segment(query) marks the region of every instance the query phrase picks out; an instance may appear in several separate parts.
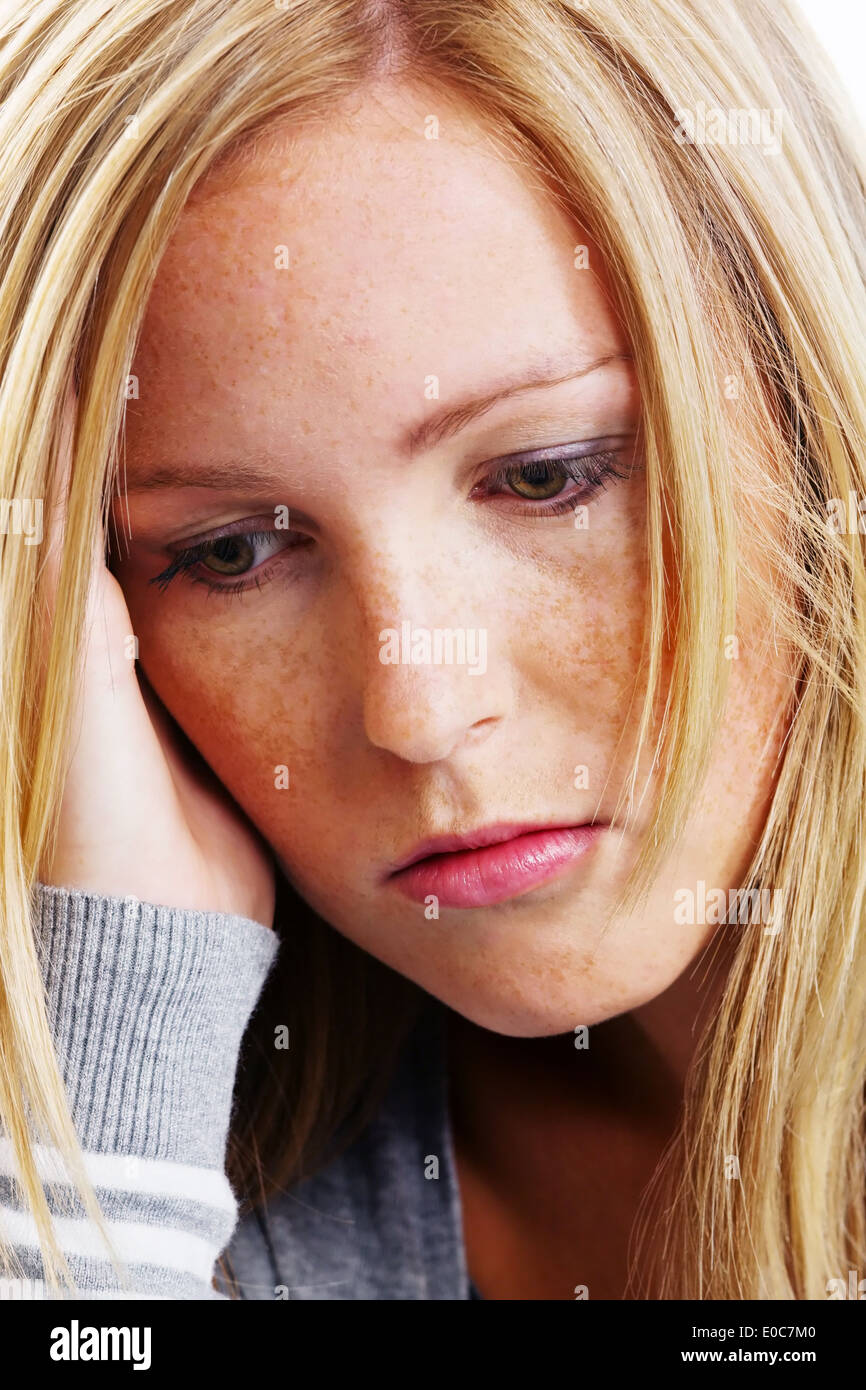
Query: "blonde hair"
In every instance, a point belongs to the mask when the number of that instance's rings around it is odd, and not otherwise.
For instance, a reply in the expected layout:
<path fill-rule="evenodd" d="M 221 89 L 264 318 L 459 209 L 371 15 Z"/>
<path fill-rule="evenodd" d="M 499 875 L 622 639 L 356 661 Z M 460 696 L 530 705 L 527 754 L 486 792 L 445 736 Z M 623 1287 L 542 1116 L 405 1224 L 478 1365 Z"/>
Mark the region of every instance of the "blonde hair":
<path fill-rule="evenodd" d="M 79 1156 L 50 1034 L 32 925 L 34 879 L 57 820 L 90 557 L 117 473 L 127 377 L 159 257 L 197 181 L 270 120 L 323 116 L 368 80 L 400 75 L 464 97 L 488 122 L 502 146 L 590 233 L 609 265 L 616 305 L 631 341 L 644 405 L 649 557 L 647 690 L 634 767 L 651 738 L 663 773 L 652 824 L 625 899 L 635 905 L 684 824 L 717 730 L 726 692 L 725 636 L 735 630 L 739 584 L 759 585 L 779 639 L 797 654 L 796 702 L 772 807 L 745 884 L 781 891 L 786 915 L 778 936 L 744 930 L 719 1007 L 708 1024 L 688 1079 L 681 1129 L 656 1177 L 667 1240 L 651 1296 L 713 1298 L 823 1298 L 827 1279 L 866 1264 L 863 1097 L 866 1074 L 866 983 L 862 809 L 866 784 L 866 569 L 861 535 L 828 531 L 827 499 L 865 493 L 866 176 L 857 125 L 812 35 L 789 0 L 483 0 L 401 0 L 401 4 L 314 0 L 23 0 L 0 24 L 0 448 L 4 497 L 50 498 L 56 486 L 64 388 L 75 371 L 79 402 L 57 612 L 47 664 L 34 637 L 45 614 L 45 570 L 37 550 L 2 536 L 0 675 L 3 883 L 0 923 L 0 1109 L 38 1228 L 49 1281 L 72 1280 L 54 1236 L 32 1146 L 43 1139 L 66 1154 L 94 1219 L 99 1212 Z M 232 1155 L 232 1177 L 258 1201 L 319 1161 L 342 1122 L 364 1123 L 419 993 L 296 905 L 300 917 L 254 1022 Z M 677 136 L 678 121 L 701 105 L 727 112 L 784 111 L 783 148 Z M 267 1065 L 268 998 L 289 999 L 306 1038 L 301 1065 L 276 1086 Z M 720 373 L 735 377 L 762 444 L 735 462 Z M 773 580 L 744 571 L 738 547 L 744 477 Z M 636 770 L 619 799 L 623 817 L 634 814 Z M 660 689 L 664 641 L 674 653 L 670 681 Z M 726 1181 L 725 1159 L 737 1155 L 741 1181 Z"/>

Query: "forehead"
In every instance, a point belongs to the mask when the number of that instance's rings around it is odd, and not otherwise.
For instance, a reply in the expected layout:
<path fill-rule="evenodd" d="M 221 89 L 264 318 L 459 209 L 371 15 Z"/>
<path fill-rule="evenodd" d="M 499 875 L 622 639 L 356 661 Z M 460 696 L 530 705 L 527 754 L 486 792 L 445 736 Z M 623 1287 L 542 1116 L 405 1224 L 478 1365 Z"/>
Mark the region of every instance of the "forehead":
<path fill-rule="evenodd" d="M 336 109 L 332 117 L 296 126 L 276 121 L 257 136 L 242 157 L 218 168 L 193 192 L 158 269 L 133 369 L 139 380 L 139 400 L 129 402 L 126 431 L 132 447 L 157 453 L 167 428 L 186 433 L 204 452 L 231 436 L 276 448 L 288 421 L 302 433 L 349 438 L 359 427 L 387 441 L 435 390 L 441 398 L 507 374 L 528 358 L 597 355 L 623 346 L 607 300 L 599 254 L 590 248 L 590 270 L 575 267 L 575 245 L 588 241 L 516 155 L 508 155 L 470 107 L 425 88 L 379 86 Z"/>

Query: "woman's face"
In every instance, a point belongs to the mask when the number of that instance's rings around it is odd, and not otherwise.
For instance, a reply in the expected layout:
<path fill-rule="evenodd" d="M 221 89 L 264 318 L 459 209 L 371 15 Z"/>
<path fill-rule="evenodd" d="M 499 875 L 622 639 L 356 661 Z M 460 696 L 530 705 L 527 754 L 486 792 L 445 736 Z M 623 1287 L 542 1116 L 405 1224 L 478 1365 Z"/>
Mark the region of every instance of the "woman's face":
<path fill-rule="evenodd" d="M 768 807 L 786 685 L 754 656 L 767 615 L 742 612 L 727 715 L 706 787 L 695 795 L 692 821 L 639 914 L 602 923 L 635 858 L 636 840 L 619 832 L 561 833 L 610 816 L 628 766 L 642 689 L 639 665 L 647 589 L 645 487 L 636 435 L 640 405 L 628 344 L 612 310 L 599 253 L 517 164 L 502 158 L 469 110 L 420 87 L 378 85 L 326 122 L 268 136 L 242 166 L 213 174 L 191 199 L 159 269 L 134 367 L 139 396 L 128 403 L 125 485 L 114 515 L 130 546 L 114 565 L 127 597 L 144 671 L 162 701 L 268 841 L 298 892 L 340 932 L 480 1025 L 519 1036 L 567 1031 L 637 1006 L 667 989 L 716 929 L 676 922 L 676 890 L 738 887 Z M 442 856 L 395 874 L 432 837 L 482 831 L 511 845 Z M 514 842 L 527 826 L 561 831 Z"/>

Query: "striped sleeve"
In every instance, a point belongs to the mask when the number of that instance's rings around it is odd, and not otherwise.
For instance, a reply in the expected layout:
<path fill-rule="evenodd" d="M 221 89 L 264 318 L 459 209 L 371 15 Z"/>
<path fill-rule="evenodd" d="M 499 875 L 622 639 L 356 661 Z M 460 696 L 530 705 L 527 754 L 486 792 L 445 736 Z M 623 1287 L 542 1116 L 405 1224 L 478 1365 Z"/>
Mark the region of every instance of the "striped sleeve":
<path fill-rule="evenodd" d="M 59 1242 L 82 1298 L 224 1299 L 212 1285 L 215 1264 L 237 1225 L 238 1204 L 224 1169 L 234 1084 L 241 1040 L 279 947 L 273 931 L 251 919 L 178 909 L 38 885 L 36 926 L 51 1026 L 78 1137 L 112 1245 L 126 1279 L 119 1283 L 95 1224 L 86 1217 L 57 1151 L 37 1145 L 36 1159 Z M 0 1279 L 0 1298 L 46 1297 L 36 1224 L 23 1199 L 9 1138 L 0 1131 L 0 1232 L 18 1260 L 15 1275 Z"/>

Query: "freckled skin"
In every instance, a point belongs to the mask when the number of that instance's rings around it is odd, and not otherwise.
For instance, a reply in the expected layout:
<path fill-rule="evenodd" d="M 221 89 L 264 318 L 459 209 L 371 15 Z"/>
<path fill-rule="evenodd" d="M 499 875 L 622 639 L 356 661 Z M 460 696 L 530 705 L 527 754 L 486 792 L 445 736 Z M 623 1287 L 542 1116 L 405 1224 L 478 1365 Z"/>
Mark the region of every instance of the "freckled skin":
<path fill-rule="evenodd" d="M 142 398 L 128 405 L 127 472 L 130 485 L 171 461 L 187 460 L 191 474 L 220 457 L 278 456 L 281 487 L 233 494 L 187 490 L 129 494 L 132 549 L 115 563 L 140 643 L 141 665 L 158 695 L 271 845 L 300 893 L 337 929 L 483 1027 L 517 1036 L 555 1034 L 641 1006 L 671 986 L 713 930 L 674 925 L 674 890 L 684 886 L 737 886 L 767 809 L 787 676 L 762 669 L 754 648 L 767 616 L 743 611 L 729 709 L 707 785 L 687 831 L 641 911 L 600 935 L 600 923 L 634 859 L 635 843 L 610 837 L 565 876 L 494 908 L 441 911 L 434 922 L 381 881 L 384 871 L 424 836 L 507 821 L 580 823 L 613 810 L 641 701 L 634 700 L 647 585 L 644 487 L 639 468 L 589 501 L 589 527 L 578 531 L 571 516 L 528 518 L 515 497 L 469 498 L 489 463 L 509 453 L 627 433 L 636 427 L 639 403 L 632 366 L 620 361 L 581 380 L 512 398 L 411 461 L 398 454 L 398 439 L 435 407 L 520 369 L 537 353 L 573 350 L 575 361 L 629 350 L 609 303 L 600 253 L 515 165 L 498 158 L 472 114 L 416 89 L 370 91 L 325 125 L 259 143 L 252 162 L 197 188 L 160 266 L 135 363 Z M 310 544 L 278 564 L 261 588 L 228 597 L 178 575 L 163 594 L 147 582 L 170 562 L 165 546 L 240 519 L 271 515 L 283 503 Z M 419 626 L 487 629 L 487 674 L 472 677 L 465 667 L 382 665 L 378 634 L 406 619 Z M 423 139 L 424 115 L 440 113 L 440 140 Z M 574 269 L 573 247 L 590 244 L 590 271 Z M 576 764 L 589 767 L 589 790 L 572 785 Z M 290 789 L 275 789 L 274 768 L 289 767 Z M 277 246 L 289 247 L 290 269 L 275 269 Z M 439 401 L 425 400 L 425 381 L 438 376 Z"/>

